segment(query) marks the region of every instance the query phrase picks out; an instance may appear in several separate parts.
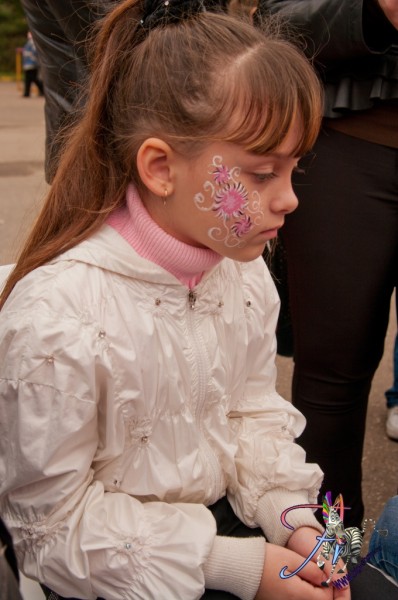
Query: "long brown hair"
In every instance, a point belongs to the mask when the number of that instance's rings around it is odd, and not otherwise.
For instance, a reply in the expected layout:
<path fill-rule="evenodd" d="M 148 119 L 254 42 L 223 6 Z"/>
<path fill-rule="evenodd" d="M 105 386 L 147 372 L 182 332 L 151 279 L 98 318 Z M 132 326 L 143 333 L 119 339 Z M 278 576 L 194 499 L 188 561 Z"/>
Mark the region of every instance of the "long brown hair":
<path fill-rule="evenodd" d="M 90 236 L 100 228 L 111 211 L 125 202 L 125 191 L 131 180 L 145 196 L 136 170 L 136 155 L 141 144 L 147 137 L 159 137 L 179 151 L 194 153 L 206 142 L 218 140 L 234 142 L 255 153 L 265 154 L 275 149 L 283 140 L 298 115 L 303 125 L 301 137 L 296 150 L 298 155 L 304 154 L 312 147 L 319 130 L 322 108 L 320 85 L 308 61 L 296 47 L 272 34 L 264 32 L 241 19 L 211 12 L 203 12 L 171 24 L 158 26 L 148 31 L 142 26 L 143 0 L 123 0 L 103 19 L 96 34 L 87 99 L 82 114 L 67 135 L 57 171 L 41 211 L 1 295 L 0 309 L 17 282 L 28 273 Z"/>

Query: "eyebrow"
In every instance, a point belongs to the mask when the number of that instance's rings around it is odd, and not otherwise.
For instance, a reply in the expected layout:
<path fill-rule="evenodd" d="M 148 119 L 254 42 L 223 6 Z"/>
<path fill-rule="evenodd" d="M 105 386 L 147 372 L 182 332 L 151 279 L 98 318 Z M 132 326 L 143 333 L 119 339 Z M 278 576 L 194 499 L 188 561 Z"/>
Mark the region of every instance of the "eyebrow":
<path fill-rule="evenodd" d="M 303 157 L 301 155 L 297 155 L 286 153 L 272 152 L 269 154 L 263 156 L 269 156 L 280 159 L 289 158 L 299 159 Z"/>
<path fill-rule="evenodd" d="M 279 159 L 293 159 L 300 160 L 302 157 L 302 155 L 296 155 L 287 153 L 273 152 L 269 152 L 271 153 L 263 154 L 259 155 L 261 154 L 249 153 L 254 157 L 260 159 L 267 159 L 269 158 L 281 160 Z"/>

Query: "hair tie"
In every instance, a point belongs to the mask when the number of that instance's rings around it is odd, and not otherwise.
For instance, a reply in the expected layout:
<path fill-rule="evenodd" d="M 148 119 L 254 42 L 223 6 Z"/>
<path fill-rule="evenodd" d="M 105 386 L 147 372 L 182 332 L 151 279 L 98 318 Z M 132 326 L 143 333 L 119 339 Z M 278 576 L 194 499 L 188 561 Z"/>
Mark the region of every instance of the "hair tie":
<path fill-rule="evenodd" d="M 145 0 L 144 5 L 144 13 L 140 22 L 144 28 L 149 30 L 161 25 L 167 25 L 179 22 L 184 19 L 190 18 L 204 12 L 224 12 L 226 9 L 226 0 Z"/>

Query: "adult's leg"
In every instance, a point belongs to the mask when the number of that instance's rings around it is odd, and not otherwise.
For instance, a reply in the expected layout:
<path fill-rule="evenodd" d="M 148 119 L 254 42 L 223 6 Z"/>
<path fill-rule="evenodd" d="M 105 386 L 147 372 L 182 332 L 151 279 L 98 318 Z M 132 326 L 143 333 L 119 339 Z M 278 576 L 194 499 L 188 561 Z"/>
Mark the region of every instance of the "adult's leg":
<path fill-rule="evenodd" d="M 30 69 L 24 71 L 24 97 L 29 97 L 30 95 L 31 86 L 32 82 L 32 73 Z"/>
<path fill-rule="evenodd" d="M 387 408 L 391 408 L 394 406 L 398 406 L 398 332 L 395 338 L 393 363 L 394 379 L 391 388 L 386 391 Z M 395 293 L 396 294 L 395 298 L 397 305 L 397 324 L 398 322 L 398 290 L 396 290 Z"/>
<path fill-rule="evenodd" d="M 39 73 L 39 69 L 35 70 L 35 75 L 34 82 L 38 89 L 40 95 L 43 96 L 44 94 L 44 88 L 43 83 L 40 78 Z"/>
<path fill-rule="evenodd" d="M 382 356 L 389 314 L 391 296 L 397 277 L 398 185 L 397 150 L 361 141 L 332 130 L 325 130 L 321 134 L 314 150 L 315 157 L 307 167 L 307 174 L 295 186 L 300 203 L 296 212 L 288 216 L 282 232 L 288 259 L 289 290 L 294 338 L 293 404 L 307 417 L 307 427 L 298 441 L 306 450 L 308 460 L 319 463 L 325 474 L 322 492 L 330 490 L 334 496 L 342 492 L 346 505 L 352 508 L 345 513 L 345 526 L 360 524 L 364 515 L 361 493 L 361 465 L 368 396 L 373 376 Z"/>
<path fill-rule="evenodd" d="M 393 358 L 393 385 L 385 393 L 387 404 L 387 411 L 386 432 L 388 437 L 398 441 L 398 332 L 395 339 Z M 396 291 L 397 309 L 397 323 L 398 321 L 398 294 Z"/>
<path fill-rule="evenodd" d="M 389 499 L 380 517 L 377 522 L 369 544 L 369 550 L 371 554 L 370 563 L 386 572 L 390 576 L 394 578 L 398 585 L 398 495 Z M 396 592 L 398 598 L 398 589 Z"/>
<path fill-rule="evenodd" d="M 351 600 L 397 600 L 398 588 L 392 583 L 381 573 L 367 564 L 358 576 L 353 579 L 350 583 L 351 593 Z"/>
<path fill-rule="evenodd" d="M 41 82 L 38 83 L 38 69 L 36 68 L 29 70 L 30 79 L 30 83 L 35 85 L 38 89 L 41 94 L 43 90 L 43 88 Z M 41 90 L 39 86 L 39 84 L 41 86 Z"/>

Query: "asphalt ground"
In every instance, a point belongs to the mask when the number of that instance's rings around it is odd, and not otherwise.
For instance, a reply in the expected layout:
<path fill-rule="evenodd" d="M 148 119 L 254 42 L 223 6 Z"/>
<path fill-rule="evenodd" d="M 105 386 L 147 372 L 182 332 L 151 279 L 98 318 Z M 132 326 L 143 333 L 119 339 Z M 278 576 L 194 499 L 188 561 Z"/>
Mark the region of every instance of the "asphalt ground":
<path fill-rule="evenodd" d="M 6 264 L 14 260 L 19 247 L 39 209 L 46 190 L 43 167 L 45 130 L 44 125 L 44 99 L 36 96 L 34 90 L 32 98 L 22 98 L 20 90 L 15 83 L 0 82 L 0 264 Z M 398 443 L 387 439 L 385 432 L 386 410 L 384 392 L 392 383 L 392 361 L 393 343 L 397 325 L 392 302 L 390 324 L 386 340 L 384 356 L 375 376 L 371 391 L 367 421 L 367 429 L 363 462 L 364 479 L 363 488 L 366 510 L 365 517 L 375 518 L 380 512 L 386 500 L 397 493 L 398 483 Z M 285 398 L 290 399 L 290 385 L 293 364 L 290 359 L 278 357 L 278 390 Z M 325 443 L 333 444 L 333 440 L 325 440 Z"/>

